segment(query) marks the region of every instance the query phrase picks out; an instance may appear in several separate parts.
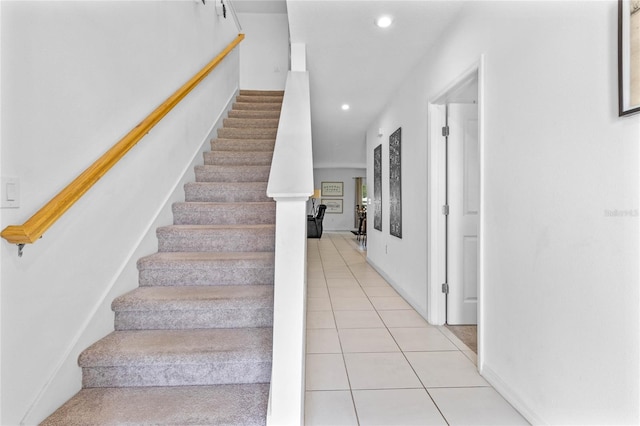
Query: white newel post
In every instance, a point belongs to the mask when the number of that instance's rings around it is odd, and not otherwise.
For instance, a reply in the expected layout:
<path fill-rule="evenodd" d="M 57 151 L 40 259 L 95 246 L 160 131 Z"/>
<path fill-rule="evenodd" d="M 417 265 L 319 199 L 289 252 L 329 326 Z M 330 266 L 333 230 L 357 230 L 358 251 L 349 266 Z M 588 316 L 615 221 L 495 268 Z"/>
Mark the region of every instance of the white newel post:
<path fill-rule="evenodd" d="M 306 277 L 306 204 L 313 191 L 313 173 L 309 78 L 308 73 L 303 71 L 289 71 L 266 194 L 276 200 L 276 221 L 274 293 L 273 347 L 271 384 L 267 426 L 299 426 L 304 422 L 305 366 Z M 295 50 L 301 66 L 303 50 L 297 46 Z"/>
<path fill-rule="evenodd" d="M 271 390 L 271 411 L 268 425 L 303 425 L 304 389 L 305 332 L 306 270 L 306 203 L 308 198 L 276 198 L 277 205 L 276 214 L 276 229 L 287 229 L 287 232 L 278 232 L 276 236 L 275 277 L 276 286 L 274 291 L 273 358 Z"/>

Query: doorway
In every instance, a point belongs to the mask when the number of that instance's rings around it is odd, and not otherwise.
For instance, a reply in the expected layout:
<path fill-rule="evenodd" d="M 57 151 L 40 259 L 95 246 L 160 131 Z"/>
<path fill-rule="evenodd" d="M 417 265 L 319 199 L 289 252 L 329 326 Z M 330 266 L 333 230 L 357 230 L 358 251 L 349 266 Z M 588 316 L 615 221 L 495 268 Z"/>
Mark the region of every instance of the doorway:
<path fill-rule="evenodd" d="M 470 347 L 481 341 L 479 326 L 481 322 L 481 259 L 482 165 L 481 152 L 482 142 L 481 65 L 481 61 L 444 90 L 429 105 L 429 140 L 428 155 L 429 177 L 428 216 L 429 320 L 435 324 L 445 324 L 464 341 L 471 337 Z"/>
<path fill-rule="evenodd" d="M 446 324 L 451 325 L 477 325 L 477 284 L 478 276 L 477 271 L 479 212 L 479 178 L 478 117 L 477 100 L 474 99 L 468 103 L 458 102 L 459 97 L 454 97 L 455 102 L 446 103 L 446 130 L 443 134 L 446 160 L 445 201 L 444 207 L 446 244 L 445 267 L 445 285 L 443 290 L 446 298 Z"/>

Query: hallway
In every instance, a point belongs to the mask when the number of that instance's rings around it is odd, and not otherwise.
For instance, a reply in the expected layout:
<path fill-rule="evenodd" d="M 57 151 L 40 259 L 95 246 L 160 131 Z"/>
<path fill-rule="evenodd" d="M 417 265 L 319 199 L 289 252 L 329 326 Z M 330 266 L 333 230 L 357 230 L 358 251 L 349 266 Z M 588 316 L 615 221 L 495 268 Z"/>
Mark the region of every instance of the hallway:
<path fill-rule="evenodd" d="M 529 424 L 476 372 L 476 355 L 444 327 L 430 326 L 366 261 L 366 252 L 361 249 L 351 233 L 325 233 L 322 239 L 308 239 L 307 335 L 305 425 L 312 425 L 506 425 Z"/>

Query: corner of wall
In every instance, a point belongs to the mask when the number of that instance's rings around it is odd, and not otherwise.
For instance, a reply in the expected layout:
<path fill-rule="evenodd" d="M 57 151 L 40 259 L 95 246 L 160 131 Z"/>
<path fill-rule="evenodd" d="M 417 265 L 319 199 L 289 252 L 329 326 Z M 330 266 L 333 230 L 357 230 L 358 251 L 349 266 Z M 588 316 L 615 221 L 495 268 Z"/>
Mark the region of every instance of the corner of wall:
<path fill-rule="evenodd" d="M 534 425 L 545 425 L 550 424 L 539 417 L 522 399 L 517 392 L 505 383 L 495 371 L 485 364 L 480 367 L 480 373 L 498 392 L 508 402 L 529 422 Z"/>

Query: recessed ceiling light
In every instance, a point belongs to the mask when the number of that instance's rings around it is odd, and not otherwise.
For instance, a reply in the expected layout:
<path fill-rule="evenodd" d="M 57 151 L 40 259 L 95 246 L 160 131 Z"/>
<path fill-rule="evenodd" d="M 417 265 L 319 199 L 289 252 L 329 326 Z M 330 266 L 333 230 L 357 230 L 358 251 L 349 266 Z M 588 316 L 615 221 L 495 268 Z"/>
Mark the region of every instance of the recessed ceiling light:
<path fill-rule="evenodd" d="M 381 28 L 386 28 L 390 26 L 392 24 L 393 20 L 390 16 L 386 15 L 377 18 L 375 22 L 376 25 Z"/>
<path fill-rule="evenodd" d="M 348 104 L 344 104 L 340 107 L 343 108 L 341 109 L 345 111 L 350 109 L 350 106 Z"/>

